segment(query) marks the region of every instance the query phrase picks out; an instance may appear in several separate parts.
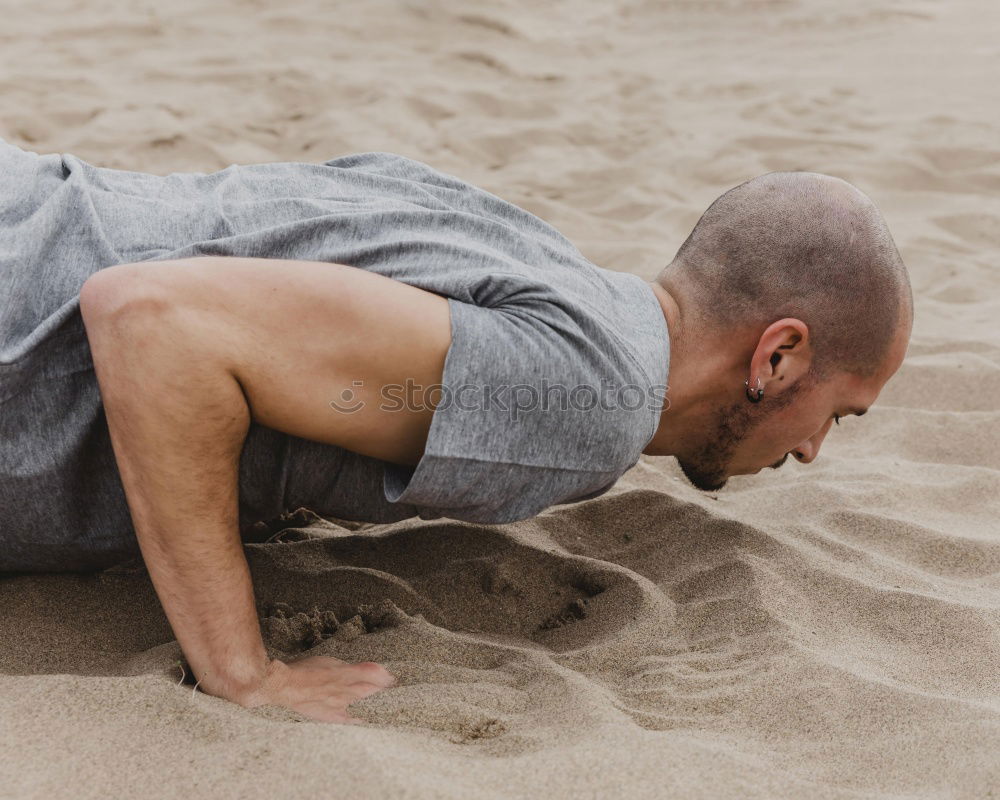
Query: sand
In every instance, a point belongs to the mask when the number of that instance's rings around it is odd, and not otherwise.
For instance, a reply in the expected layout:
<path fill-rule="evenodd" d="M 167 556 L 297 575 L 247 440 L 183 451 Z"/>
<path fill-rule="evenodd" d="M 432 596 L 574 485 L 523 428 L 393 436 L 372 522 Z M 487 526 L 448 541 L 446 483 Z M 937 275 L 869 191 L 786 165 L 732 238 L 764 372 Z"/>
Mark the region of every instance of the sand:
<path fill-rule="evenodd" d="M 90 575 L 13 577 L 0 581 L 0 791 L 3 797 L 201 797 L 708 798 L 987 797 L 1000 793 L 1000 325 L 1000 120 L 998 6 L 988 0 L 830 0 L 490 3 L 135 0 L 2 2 L 0 6 L 0 137 L 36 152 L 69 152 L 98 165 L 163 174 L 274 160 L 321 161 L 351 152 L 388 150 L 426 161 L 517 203 L 557 226 L 595 263 L 651 278 L 673 255 L 704 208 L 729 187 L 769 170 L 810 169 L 849 179 L 879 203 L 912 274 L 917 313 L 908 358 L 868 415 L 832 430 L 817 462 L 735 479 L 717 495 L 691 489 L 670 458 L 643 458 L 609 495 L 506 527 L 411 521 L 382 527 L 342 525 L 302 513 L 277 522 L 248 547 L 268 646 L 277 654 L 312 653 L 385 663 L 401 684 L 351 707 L 367 726 L 326 726 L 274 708 L 246 709 L 196 691 L 175 666 L 180 654 L 141 562 Z"/>

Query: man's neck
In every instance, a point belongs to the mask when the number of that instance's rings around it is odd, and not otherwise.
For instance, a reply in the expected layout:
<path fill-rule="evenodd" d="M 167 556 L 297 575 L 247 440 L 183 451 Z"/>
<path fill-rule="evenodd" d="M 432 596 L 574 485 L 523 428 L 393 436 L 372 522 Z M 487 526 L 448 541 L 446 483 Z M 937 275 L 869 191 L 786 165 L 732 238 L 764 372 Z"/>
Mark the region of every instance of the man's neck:
<path fill-rule="evenodd" d="M 668 331 L 670 346 L 669 365 L 666 396 L 656 432 L 643 452 L 648 455 L 665 456 L 684 452 L 684 441 L 694 435 L 706 424 L 706 415 L 712 404 L 711 376 L 725 370 L 724 355 L 716 349 L 716 353 L 695 348 L 702 337 L 697 331 L 691 330 L 692 323 L 686 318 L 683 297 L 655 281 L 648 282 L 660 303 Z"/>

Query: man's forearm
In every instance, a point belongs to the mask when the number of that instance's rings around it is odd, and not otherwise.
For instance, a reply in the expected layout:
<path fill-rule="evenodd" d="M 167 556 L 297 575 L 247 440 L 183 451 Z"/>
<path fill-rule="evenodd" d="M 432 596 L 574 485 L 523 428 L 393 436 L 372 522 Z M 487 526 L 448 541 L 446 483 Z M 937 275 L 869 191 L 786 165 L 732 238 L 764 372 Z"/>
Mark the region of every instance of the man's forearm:
<path fill-rule="evenodd" d="M 238 531 L 238 464 L 251 416 L 241 387 L 227 366 L 222 336 L 194 311 L 165 302 L 163 295 L 110 291 L 97 280 L 81 292 L 81 306 L 113 446 L 141 551 L 163 608 L 192 669 L 204 690 L 239 702 L 263 682 L 269 664 L 260 633 L 250 577 Z"/>
<path fill-rule="evenodd" d="M 117 461 L 142 554 L 173 630 L 204 690 L 246 705 L 277 704 L 322 721 L 351 722 L 349 704 L 392 685 L 395 677 L 374 661 L 350 664 L 328 655 L 269 661 L 261 636 L 248 569 L 239 537 L 238 463 L 251 421 L 291 435 L 402 464 L 417 464 L 423 452 L 434 410 L 431 406 L 390 411 L 374 400 L 384 385 L 439 385 L 451 339 L 450 307 L 446 298 L 361 269 L 330 263 L 250 258 L 200 257 L 111 267 L 92 275 L 81 288 L 80 302 Z M 350 413 L 335 413 L 329 401 L 360 385 L 366 402 Z"/>

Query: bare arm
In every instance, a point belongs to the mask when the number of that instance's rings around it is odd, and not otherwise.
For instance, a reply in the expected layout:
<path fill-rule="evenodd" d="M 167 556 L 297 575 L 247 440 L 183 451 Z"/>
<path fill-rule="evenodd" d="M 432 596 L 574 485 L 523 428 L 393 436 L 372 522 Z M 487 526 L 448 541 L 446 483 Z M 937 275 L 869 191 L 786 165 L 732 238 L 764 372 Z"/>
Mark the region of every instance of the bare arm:
<path fill-rule="evenodd" d="M 335 659 L 311 658 L 285 664 L 267 659 L 260 633 L 249 572 L 238 531 L 238 464 L 250 420 L 281 431 L 400 463 L 416 463 L 425 444 L 433 409 L 388 412 L 374 403 L 381 385 L 411 380 L 424 385 L 439 384 L 450 339 L 449 311 L 445 298 L 363 270 L 320 262 L 203 257 L 179 261 L 113 266 L 94 275 L 82 286 L 80 302 L 113 446 L 139 545 L 156 591 L 185 655 L 205 691 L 247 705 L 282 704 L 319 719 L 349 721 L 346 704 L 390 684 L 393 678 L 376 663 L 349 665 Z M 357 380 L 366 406 L 353 414 L 338 413 L 328 404 L 348 388 L 358 393 Z"/>

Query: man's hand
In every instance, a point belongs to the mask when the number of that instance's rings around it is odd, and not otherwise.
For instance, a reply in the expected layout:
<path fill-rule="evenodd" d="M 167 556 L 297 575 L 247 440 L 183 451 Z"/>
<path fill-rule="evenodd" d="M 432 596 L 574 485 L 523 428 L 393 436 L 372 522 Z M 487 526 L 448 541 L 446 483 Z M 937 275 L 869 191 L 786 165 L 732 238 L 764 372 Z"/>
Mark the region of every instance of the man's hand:
<path fill-rule="evenodd" d="M 205 692 L 246 704 L 277 703 L 323 719 L 339 719 L 348 703 L 390 684 L 391 676 L 378 665 L 346 665 L 333 660 L 269 661 L 261 637 L 250 576 L 238 530 L 238 466 L 243 443 L 251 420 L 278 430 L 398 463 L 416 464 L 425 445 L 434 407 L 384 411 L 374 401 L 385 384 L 439 384 L 451 338 L 447 299 L 376 274 L 332 263 L 204 257 L 194 259 L 121 265 L 99 271 L 82 286 L 80 302 L 113 447 L 141 552 L 161 603 L 191 667 Z M 359 386 L 364 408 L 349 414 L 331 408 L 330 401 Z"/>
<path fill-rule="evenodd" d="M 232 699 L 247 707 L 263 705 L 278 705 L 293 709 L 304 715 L 320 721 L 357 724 L 363 722 L 346 713 L 349 704 L 395 684 L 395 679 L 374 661 L 351 664 L 332 657 L 312 656 L 288 662 L 272 661 L 268 666 L 267 674 L 259 687 Z"/>

